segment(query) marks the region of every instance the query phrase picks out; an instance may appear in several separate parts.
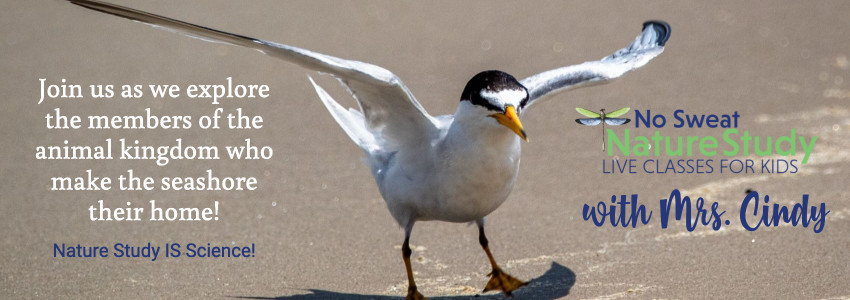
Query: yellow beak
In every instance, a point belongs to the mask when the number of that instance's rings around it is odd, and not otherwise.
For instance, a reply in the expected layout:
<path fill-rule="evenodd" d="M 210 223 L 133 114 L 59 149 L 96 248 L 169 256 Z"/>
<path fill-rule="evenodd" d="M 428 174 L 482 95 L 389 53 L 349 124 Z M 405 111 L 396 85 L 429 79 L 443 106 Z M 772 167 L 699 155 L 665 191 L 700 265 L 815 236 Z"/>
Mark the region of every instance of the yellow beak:
<path fill-rule="evenodd" d="M 504 114 L 500 113 L 491 114 L 490 117 L 494 118 L 502 125 L 510 129 L 525 141 L 529 141 L 528 140 L 527 136 L 513 106 L 507 106 Z"/>

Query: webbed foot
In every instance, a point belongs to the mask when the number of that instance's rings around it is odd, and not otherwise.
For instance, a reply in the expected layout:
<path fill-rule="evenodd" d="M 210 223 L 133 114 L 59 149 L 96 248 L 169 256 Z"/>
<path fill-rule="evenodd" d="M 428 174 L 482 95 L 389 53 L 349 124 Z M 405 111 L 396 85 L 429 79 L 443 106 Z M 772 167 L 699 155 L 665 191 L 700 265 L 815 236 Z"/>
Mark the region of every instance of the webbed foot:
<path fill-rule="evenodd" d="M 504 295 L 510 296 L 513 291 L 527 284 L 527 282 L 521 281 L 506 273 L 497 267 L 493 269 L 493 271 L 488 275 L 491 277 L 485 288 L 482 292 L 486 292 L 496 290 L 500 290 L 506 294 Z"/>
<path fill-rule="evenodd" d="M 408 300 L 427 300 L 427 298 L 422 295 L 422 294 L 418 292 L 416 286 L 412 286 L 408 288 L 408 293 L 405 299 Z"/>

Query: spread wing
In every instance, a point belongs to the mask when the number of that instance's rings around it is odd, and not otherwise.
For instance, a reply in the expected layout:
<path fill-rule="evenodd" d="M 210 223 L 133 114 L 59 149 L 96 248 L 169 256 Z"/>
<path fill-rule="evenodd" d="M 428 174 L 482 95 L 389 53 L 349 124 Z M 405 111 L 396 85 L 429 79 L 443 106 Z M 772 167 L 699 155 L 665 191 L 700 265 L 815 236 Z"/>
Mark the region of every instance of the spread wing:
<path fill-rule="evenodd" d="M 598 83 L 602 83 L 621 76 L 627 72 L 641 67 L 663 52 L 665 43 L 670 37 L 670 26 L 664 21 L 649 21 L 644 23 L 642 33 L 628 46 L 598 61 L 591 61 L 576 65 L 564 67 L 540 73 L 524 79 L 520 82 L 529 90 L 529 98 L 523 108 L 530 106 L 558 92 Z"/>
<path fill-rule="evenodd" d="M 396 148 L 405 145 L 427 141 L 438 132 L 434 120 L 415 99 L 409 90 L 396 75 L 381 67 L 366 63 L 334 57 L 291 46 L 221 31 L 129 8 L 98 1 L 84 0 L 68 0 L 74 4 L 94 10 L 140 22 L 159 28 L 207 41 L 220 42 L 251 48 L 271 56 L 282 59 L 308 69 L 331 74 L 340 80 L 359 103 L 361 112 L 336 109 L 330 110 L 335 119 L 364 120 L 366 131 L 355 128 L 345 128 L 345 126 L 356 126 L 360 124 L 349 124 L 339 123 L 351 137 L 351 132 L 368 133 L 376 136 L 372 137 L 351 138 L 359 143 L 363 141 L 382 143 L 382 147 Z M 362 149 L 369 149 L 376 145 L 361 145 Z M 351 114 L 338 116 L 335 112 Z"/>

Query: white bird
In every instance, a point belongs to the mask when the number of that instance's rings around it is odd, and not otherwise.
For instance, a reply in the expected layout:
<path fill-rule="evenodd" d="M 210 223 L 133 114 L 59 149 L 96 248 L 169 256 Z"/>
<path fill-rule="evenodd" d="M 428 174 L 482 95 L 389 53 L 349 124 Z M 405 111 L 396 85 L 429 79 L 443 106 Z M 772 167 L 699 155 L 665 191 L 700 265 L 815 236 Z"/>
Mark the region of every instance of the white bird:
<path fill-rule="evenodd" d="M 359 109 L 345 109 L 310 78 L 318 95 L 333 117 L 352 140 L 364 151 L 380 192 L 392 216 L 405 231 L 402 251 L 409 284 L 407 299 L 425 299 L 417 290 L 411 269 L 409 239 L 414 224 L 418 221 L 477 222 L 480 241 L 493 269 L 484 291 L 500 290 L 507 294 L 526 284 L 502 271 L 491 254 L 484 231 L 484 218 L 500 206 L 507 198 L 516 182 L 521 152 L 520 138 L 528 140 L 519 118 L 529 107 L 558 92 L 610 80 L 642 66 L 663 52 L 665 43 L 670 35 L 670 25 L 661 21 L 649 21 L 643 24 L 643 31 L 631 44 L 600 60 L 550 70 L 519 81 L 509 74 L 499 71 L 487 71 L 477 74 L 466 84 L 455 115 L 433 117 L 426 112 L 399 78 L 386 69 L 363 62 L 342 59 L 291 46 L 229 33 L 99 1 L 68 0 L 80 6 L 149 24 L 153 26 L 208 41 L 222 42 L 251 48 L 309 69 L 333 75 L 346 87 L 359 105 Z"/>

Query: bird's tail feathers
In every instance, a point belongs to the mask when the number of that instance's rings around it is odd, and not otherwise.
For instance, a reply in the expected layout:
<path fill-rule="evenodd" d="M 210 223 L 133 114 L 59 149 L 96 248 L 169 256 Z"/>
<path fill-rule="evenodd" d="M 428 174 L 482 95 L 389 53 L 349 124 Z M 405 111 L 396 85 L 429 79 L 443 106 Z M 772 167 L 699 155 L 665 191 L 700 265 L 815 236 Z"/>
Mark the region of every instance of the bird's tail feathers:
<path fill-rule="evenodd" d="M 360 147 L 368 153 L 374 153 L 380 149 L 378 140 L 374 133 L 367 128 L 364 116 L 361 112 L 355 109 L 346 109 L 337 102 L 321 87 L 309 76 L 308 76 L 321 100 L 332 116 L 349 137 Z"/>

